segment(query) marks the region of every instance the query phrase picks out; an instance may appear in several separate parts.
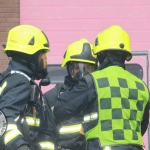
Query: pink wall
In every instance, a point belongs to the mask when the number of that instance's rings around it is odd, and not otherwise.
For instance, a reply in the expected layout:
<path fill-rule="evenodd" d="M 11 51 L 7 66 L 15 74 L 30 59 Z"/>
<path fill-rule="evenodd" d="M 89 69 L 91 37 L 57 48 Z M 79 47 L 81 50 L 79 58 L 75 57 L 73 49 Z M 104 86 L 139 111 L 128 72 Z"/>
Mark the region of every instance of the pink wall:
<path fill-rule="evenodd" d="M 138 51 L 149 50 L 150 46 L 150 0 L 127 0 L 123 1 L 117 0 L 93 0 L 95 1 L 87 0 L 62 0 L 64 1 L 56 0 L 20 0 L 20 24 L 31 24 L 36 26 L 42 29 L 48 36 L 51 46 L 51 51 L 49 54 L 49 63 L 61 63 L 63 54 L 66 49 L 68 44 L 82 37 L 85 37 L 89 39 L 89 41 L 93 43 L 96 36 L 100 31 L 108 27 L 113 24 L 121 25 L 124 29 L 128 31 L 130 35 L 132 44 L 131 45 L 131 49 Z"/>
<path fill-rule="evenodd" d="M 96 36 L 100 31 L 110 26 L 110 25 L 117 24 L 122 26 L 126 30 L 127 30 L 130 35 L 131 39 L 131 46 L 132 50 L 141 51 L 148 51 L 150 48 L 150 0 L 20 0 L 20 24 L 31 24 L 36 26 L 42 29 L 48 36 L 51 46 L 51 51 L 49 54 L 49 63 L 53 64 L 62 62 L 62 57 L 67 47 L 67 45 L 74 41 L 83 37 L 89 38 L 89 41 L 93 43 Z M 142 63 L 142 60 L 138 63 Z"/>
<path fill-rule="evenodd" d="M 50 41 L 51 45 L 51 50 L 50 55 L 54 58 L 51 58 L 48 62 L 53 63 L 57 61 L 61 62 L 62 58 L 62 54 L 63 54 L 66 48 L 69 43 L 82 37 L 86 37 L 93 43 L 96 36 L 100 31 L 113 24 L 121 25 L 124 29 L 128 31 L 131 37 L 132 45 L 132 50 L 148 50 L 150 47 L 150 0 L 127 0 L 123 1 L 117 0 L 93 0 L 95 1 L 87 0 L 62 0 L 64 1 L 56 0 L 21 0 L 20 3 L 21 10 L 20 13 L 20 20 L 21 24 L 30 24 L 35 25 L 45 31 Z"/>

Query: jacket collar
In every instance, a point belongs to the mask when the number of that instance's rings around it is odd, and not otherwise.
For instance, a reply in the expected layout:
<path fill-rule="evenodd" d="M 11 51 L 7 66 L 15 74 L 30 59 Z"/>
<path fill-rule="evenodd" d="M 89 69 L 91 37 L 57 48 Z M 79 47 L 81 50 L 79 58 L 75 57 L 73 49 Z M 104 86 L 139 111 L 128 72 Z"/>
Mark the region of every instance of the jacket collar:
<path fill-rule="evenodd" d="M 77 83 L 73 81 L 71 77 L 68 75 L 69 76 L 65 76 L 65 78 L 64 83 L 67 89 L 70 90 L 74 87 L 72 86 L 75 86 Z"/>
<path fill-rule="evenodd" d="M 15 61 L 11 60 L 9 63 L 8 67 L 6 71 L 9 71 L 13 70 L 20 71 L 24 73 L 30 77 L 30 78 L 34 79 L 33 72 L 25 66 Z"/>

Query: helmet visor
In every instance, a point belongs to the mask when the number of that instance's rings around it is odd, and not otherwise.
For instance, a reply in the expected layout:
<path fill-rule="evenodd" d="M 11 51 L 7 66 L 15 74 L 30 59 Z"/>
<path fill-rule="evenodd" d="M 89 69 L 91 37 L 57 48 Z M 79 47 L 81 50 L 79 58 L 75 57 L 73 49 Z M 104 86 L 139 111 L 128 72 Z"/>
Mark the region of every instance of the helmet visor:
<path fill-rule="evenodd" d="M 73 79 L 73 80 L 77 81 L 87 74 L 88 74 L 94 71 L 95 70 L 95 66 L 96 65 L 87 63 L 75 62 L 71 62 L 69 65 L 69 71 Z"/>

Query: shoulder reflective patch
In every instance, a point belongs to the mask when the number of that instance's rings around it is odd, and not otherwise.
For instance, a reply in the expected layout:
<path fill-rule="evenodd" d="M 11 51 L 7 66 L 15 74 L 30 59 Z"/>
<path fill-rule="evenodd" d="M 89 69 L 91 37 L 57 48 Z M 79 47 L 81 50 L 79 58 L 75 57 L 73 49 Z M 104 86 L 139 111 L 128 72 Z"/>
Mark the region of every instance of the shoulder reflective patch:
<path fill-rule="evenodd" d="M 5 81 L 0 88 L 0 96 L 1 94 L 6 87 L 7 85 L 7 81 Z"/>

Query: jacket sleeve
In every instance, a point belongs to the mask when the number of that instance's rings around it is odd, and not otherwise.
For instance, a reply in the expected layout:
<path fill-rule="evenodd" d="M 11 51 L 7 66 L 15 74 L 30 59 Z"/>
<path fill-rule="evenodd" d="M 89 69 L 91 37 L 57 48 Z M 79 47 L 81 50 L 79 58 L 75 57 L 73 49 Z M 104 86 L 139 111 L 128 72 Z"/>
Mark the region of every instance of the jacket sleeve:
<path fill-rule="evenodd" d="M 41 149 L 48 150 L 54 150 L 54 137 L 55 129 L 56 125 L 55 122 L 51 109 L 51 107 L 47 101 L 47 100 L 44 95 L 44 99 L 46 106 L 45 114 L 46 116 L 46 120 L 44 120 L 42 108 L 42 106 L 39 101 L 38 106 L 38 112 L 40 120 L 40 127 L 39 134 L 37 139 L 37 143 L 39 143 L 41 147 Z"/>
<path fill-rule="evenodd" d="M 54 106 L 54 102 L 55 102 L 58 96 L 58 92 L 57 94 L 58 90 L 57 92 L 57 87 L 55 87 L 45 93 L 44 94 L 45 100 L 46 100 L 48 105 L 50 108 Z"/>
<path fill-rule="evenodd" d="M 66 120 L 70 118 L 72 116 L 81 112 L 85 110 L 87 106 L 93 103 L 96 99 L 96 94 L 94 89 L 93 86 L 89 87 L 88 87 L 86 82 L 84 78 L 75 86 L 74 86 L 72 90 L 71 91 L 67 91 L 61 94 L 59 98 L 55 101 L 54 110 L 54 116 L 60 121 Z"/>
<path fill-rule="evenodd" d="M 150 103 L 149 100 L 145 108 L 143 116 L 143 119 L 141 123 L 141 131 L 142 137 L 144 135 L 147 129 L 149 122 L 149 107 Z"/>
<path fill-rule="evenodd" d="M 3 93 L 1 94 L 0 103 L 0 108 L 5 115 L 7 119 L 8 124 L 6 133 L 5 134 L 1 140 L 1 142 L 6 149 L 16 150 L 19 146 L 24 145 L 28 145 L 22 134 L 18 129 L 15 120 L 19 115 L 21 111 L 23 111 L 26 105 L 29 98 L 30 90 L 30 83 L 27 79 L 23 80 L 21 79 L 23 78 L 16 78 L 19 76 L 17 76 L 14 78 L 13 79 L 14 75 L 7 83 Z M 5 92 L 6 91 L 8 92 Z"/>

